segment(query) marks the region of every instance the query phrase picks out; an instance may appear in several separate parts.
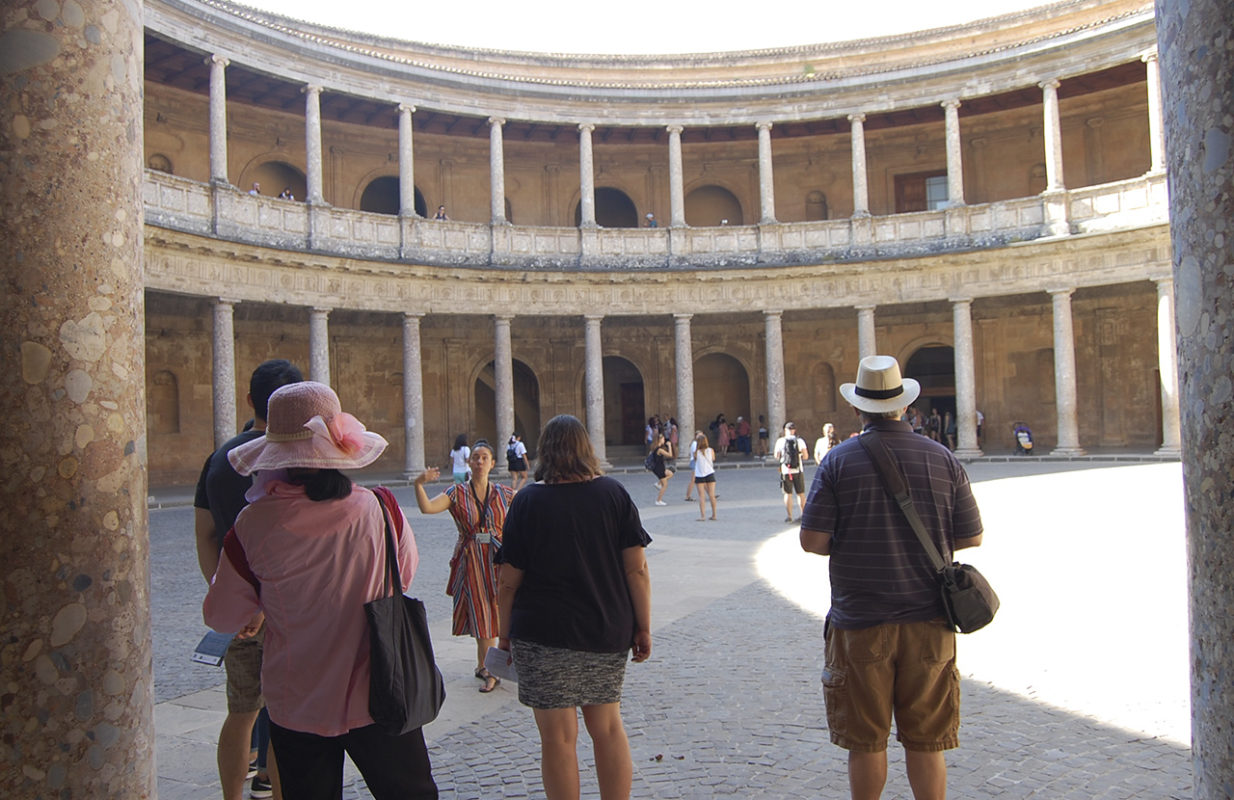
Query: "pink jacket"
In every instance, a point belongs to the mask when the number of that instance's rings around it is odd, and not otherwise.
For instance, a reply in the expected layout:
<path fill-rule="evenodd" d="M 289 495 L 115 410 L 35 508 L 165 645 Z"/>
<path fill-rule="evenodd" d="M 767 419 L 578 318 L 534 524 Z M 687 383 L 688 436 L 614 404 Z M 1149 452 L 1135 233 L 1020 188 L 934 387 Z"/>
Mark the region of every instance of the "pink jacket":
<path fill-rule="evenodd" d="M 272 721 L 285 728 L 332 737 L 374 723 L 368 711 L 369 675 L 369 640 L 363 604 L 389 593 L 383 590 L 385 529 L 379 502 L 373 493 L 357 484 L 347 499 L 317 502 L 307 499 L 303 488 L 276 481 L 267 486 L 267 494 L 246 507 L 237 518 L 234 529 L 261 588 L 260 597 L 252 584 L 240 576 L 230 558 L 224 553 L 203 605 L 204 623 L 221 633 L 239 631 L 259 609 L 266 615 L 262 676 L 263 691 Z M 397 551 L 403 591 L 407 591 L 418 564 L 418 552 L 405 516 Z"/>

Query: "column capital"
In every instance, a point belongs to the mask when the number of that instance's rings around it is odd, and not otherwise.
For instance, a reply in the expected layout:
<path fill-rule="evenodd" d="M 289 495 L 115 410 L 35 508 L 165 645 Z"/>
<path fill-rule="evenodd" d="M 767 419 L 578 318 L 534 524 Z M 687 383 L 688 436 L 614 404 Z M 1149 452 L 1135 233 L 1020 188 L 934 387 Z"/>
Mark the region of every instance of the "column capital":
<path fill-rule="evenodd" d="M 307 84 L 301 88 L 301 93 L 306 94 L 314 94 L 321 95 L 324 86 L 316 84 Z"/>
<path fill-rule="evenodd" d="M 1158 62 L 1159 58 L 1158 48 L 1154 47 L 1140 55 L 1140 59 L 1143 63 Z"/>
<path fill-rule="evenodd" d="M 957 109 L 961 106 L 961 100 L 957 98 L 950 98 L 942 101 L 941 105 L 943 108 L 948 110 Z"/>
<path fill-rule="evenodd" d="M 1060 85 L 1060 81 L 1055 78 L 1051 78 L 1038 82 L 1038 87 L 1044 90 L 1056 90 Z"/>
<path fill-rule="evenodd" d="M 221 296 L 214 298 L 214 305 L 219 306 L 221 305 L 234 306 L 239 304 L 243 301 L 239 298 Z"/>
<path fill-rule="evenodd" d="M 313 314 L 329 315 L 334 309 L 330 307 L 313 306 L 310 309 Z"/>
<path fill-rule="evenodd" d="M 764 309 L 762 313 L 763 313 L 765 318 L 778 317 L 782 317 L 783 313 L 784 313 L 783 309 Z"/>
<path fill-rule="evenodd" d="M 587 322 L 594 322 L 598 323 L 603 321 L 605 319 L 605 315 L 601 314 L 584 314 L 583 319 Z"/>
<path fill-rule="evenodd" d="M 416 311 L 404 311 L 403 316 L 405 321 L 420 320 L 425 317 L 425 313 Z"/>
<path fill-rule="evenodd" d="M 1159 287 L 1166 285 L 1172 285 L 1174 281 L 1173 275 L 1157 275 L 1155 276 L 1149 276 L 1149 279 Z"/>
<path fill-rule="evenodd" d="M 761 132 L 762 131 L 770 131 L 773 126 L 773 122 L 764 120 L 762 121 L 757 121 L 755 124 L 756 129 Z"/>
<path fill-rule="evenodd" d="M 695 314 L 691 313 L 674 313 L 673 316 L 678 323 L 689 322 Z"/>
<path fill-rule="evenodd" d="M 1069 296 L 1075 292 L 1076 288 L 1074 287 L 1048 287 L 1044 290 L 1052 296 L 1056 296 L 1060 295 Z"/>
<path fill-rule="evenodd" d="M 851 114 L 847 116 L 847 120 L 851 123 L 863 123 L 866 119 L 866 115 L 863 113 L 857 113 L 855 114 Z"/>
<path fill-rule="evenodd" d="M 208 65 L 215 64 L 219 64 L 224 67 L 228 67 L 230 63 L 230 59 L 220 54 L 212 54 L 204 60 L 204 63 Z"/>
<path fill-rule="evenodd" d="M 675 134 L 680 135 L 684 130 L 684 125 L 676 124 L 666 126 L 666 131 L 670 134 Z"/>
<path fill-rule="evenodd" d="M 973 302 L 974 298 L 966 296 L 960 297 L 949 297 L 947 301 L 953 304 L 953 305 L 970 304 Z"/>
<path fill-rule="evenodd" d="M 397 109 L 402 113 L 413 113 L 418 109 L 414 104 L 406 103 L 398 103 Z"/>
<path fill-rule="evenodd" d="M 486 122 L 491 126 L 498 128 L 503 127 L 506 123 L 506 119 L 499 117 L 489 117 Z"/>
<path fill-rule="evenodd" d="M 861 305 L 855 305 L 854 309 L 859 312 L 872 312 L 877 308 L 877 304 L 863 304 Z"/>
<path fill-rule="evenodd" d="M 500 313 L 498 314 L 494 314 L 494 320 L 497 325 L 508 325 L 513 321 L 515 314 Z"/>
<path fill-rule="evenodd" d="M 587 122 L 585 123 L 580 123 L 578 126 L 578 130 L 582 133 L 590 133 L 595 131 L 596 125 L 593 123 Z"/>

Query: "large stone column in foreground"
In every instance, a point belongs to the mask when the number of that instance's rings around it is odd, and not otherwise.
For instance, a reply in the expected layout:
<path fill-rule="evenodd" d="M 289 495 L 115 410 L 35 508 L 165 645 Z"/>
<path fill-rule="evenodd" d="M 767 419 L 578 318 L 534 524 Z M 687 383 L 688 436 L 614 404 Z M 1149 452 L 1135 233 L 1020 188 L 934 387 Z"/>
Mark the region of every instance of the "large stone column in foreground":
<path fill-rule="evenodd" d="M 1234 327 L 1232 224 L 1234 217 L 1234 162 L 1230 110 L 1234 105 L 1234 50 L 1229 43 L 1233 5 L 1227 0 L 1198 0 L 1188 3 L 1158 1 L 1156 10 L 1164 108 L 1179 360 L 1180 403 L 1190 586 L 1192 748 L 1195 800 L 1227 800 L 1234 795 L 1234 618 L 1234 503 L 1230 499 L 1231 476 L 1234 472 Z"/>
<path fill-rule="evenodd" d="M 0 414 L 0 459 L 5 477 L 0 483 L 0 721 L 0 798 L 152 798 L 155 794 L 146 475 L 144 327 L 142 257 L 142 136 L 143 30 L 141 2 L 10 0 L 0 20 L 0 261 L 4 290 L 0 295 Z"/>

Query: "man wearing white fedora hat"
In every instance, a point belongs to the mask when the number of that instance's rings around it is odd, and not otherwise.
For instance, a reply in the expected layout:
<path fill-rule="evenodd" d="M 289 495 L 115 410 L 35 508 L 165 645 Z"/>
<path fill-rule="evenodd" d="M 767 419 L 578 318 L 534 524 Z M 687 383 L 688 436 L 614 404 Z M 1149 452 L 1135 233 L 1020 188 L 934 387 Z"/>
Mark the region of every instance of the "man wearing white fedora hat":
<path fill-rule="evenodd" d="M 829 557 L 831 605 L 825 626 L 824 697 L 831 741 L 847 751 L 851 797 L 855 800 L 878 800 L 887 778 L 886 748 L 894 714 L 897 738 L 905 749 L 908 778 L 915 800 L 942 800 L 946 793 L 946 766 L 942 751 L 958 747 L 959 678 L 955 663 L 955 633 L 945 621 L 938 580 L 929 558 L 860 440 L 851 438 L 830 449 L 816 472 L 803 515 L 800 539 L 803 550 Z M 953 551 L 981 544 L 982 522 L 964 469 L 945 446 L 917 434 L 899 418 L 921 393 L 918 381 L 904 378 L 894 357 L 876 355 L 861 359 L 856 382 L 841 385 L 841 394 L 857 411 L 865 427 L 861 435 L 882 442 L 907 483 L 912 501 L 929 535 L 948 562 Z"/>

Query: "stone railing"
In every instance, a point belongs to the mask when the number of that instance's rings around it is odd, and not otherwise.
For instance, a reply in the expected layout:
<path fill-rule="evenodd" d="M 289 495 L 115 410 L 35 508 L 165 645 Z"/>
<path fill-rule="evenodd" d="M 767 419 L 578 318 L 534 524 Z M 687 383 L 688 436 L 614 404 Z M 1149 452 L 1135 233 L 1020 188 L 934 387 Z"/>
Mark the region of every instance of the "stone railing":
<path fill-rule="evenodd" d="M 1065 192 L 1048 199 L 1039 196 L 932 211 L 812 222 L 697 228 L 620 229 L 517 226 L 410 218 L 249 195 L 229 186 L 216 186 L 147 170 L 144 193 L 146 224 L 252 245 L 379 261 L 462 267 L 604 271 L 638 269 L 671 270 L 867 261 L 976 250 L 1040 238 L 1068 230 L 1072 233 L 1101 233 L 1167 223 L 1166 176 L 1158 174 Z M 1065 208 L 1066 220 L 1056 219 Z"/>

